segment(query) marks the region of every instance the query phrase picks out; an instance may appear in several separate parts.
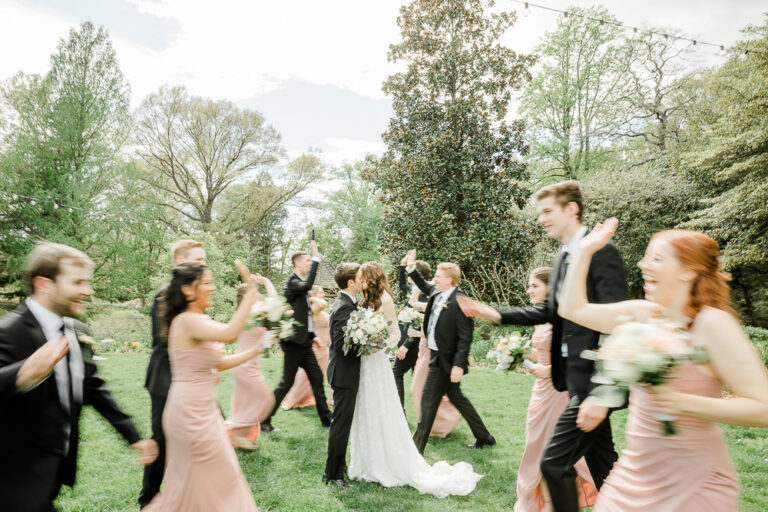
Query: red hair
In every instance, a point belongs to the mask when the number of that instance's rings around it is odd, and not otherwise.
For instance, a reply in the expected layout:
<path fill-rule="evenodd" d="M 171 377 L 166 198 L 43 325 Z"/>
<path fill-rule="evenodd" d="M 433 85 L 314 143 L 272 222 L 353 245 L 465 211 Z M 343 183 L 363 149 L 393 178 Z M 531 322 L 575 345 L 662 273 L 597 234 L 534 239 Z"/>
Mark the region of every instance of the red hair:
<path fill-rule="evenodd" d="M 703 307 L 707 306 L 723 310 L 735 316 L 731 305 L 729 281 L 730 275 L 720 270 L 720 255 L 718 245 L 712 238 L 700 232 L 685 230 L 668 230 L 655 234 L 652 239 L 659 238 L 668 242 L 675 249 L 679 262 L 696 274 L 692 284 L 689 301 L 685 311 L 686 315 L 693 321 Z"/>

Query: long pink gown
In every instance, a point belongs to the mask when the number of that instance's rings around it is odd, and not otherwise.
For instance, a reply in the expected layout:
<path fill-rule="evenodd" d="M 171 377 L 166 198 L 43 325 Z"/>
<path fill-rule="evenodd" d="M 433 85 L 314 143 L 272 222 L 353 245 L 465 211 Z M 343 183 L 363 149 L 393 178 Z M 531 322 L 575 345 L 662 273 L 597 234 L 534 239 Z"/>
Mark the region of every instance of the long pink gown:
<path fill-rule="evenodd" d="M 551 379 L 536 378 L 527 410 L 525 447 L 518 472 L 517 485 L 517 501 L 514 506 L 514 512 L 539 512 L 545 504 L 540 485 L 542 478 L 540 462 L 545 446 L 569 400 L 567 392 L 560 392 L 555 389 Z M 578 474 L 576 482 L 579 495 L 579 508 L 591 507 L 597 498 L 597 492 L 585 461 L 582 457 L 574 466 Z M 532 338 L 532 343 L 537 352 L 540 365 L 551 365 L 551 352 L 552 328 L 550 324 L 536 325 Z"/>
<path fill-rule="evenodd" d="M 721 430 L 717 423 L 681 414 L 674 423 L 677 431 L 675 435 L 663 436 L 661 424 L 654 416 L 649 392 L 638 385 L 630 391 L 629 414 L 625 432 L 627 445 L 601 488 L 594 511 L 627 512 L 643 511 L 668 512 L 730 512 L 738 510 L 739 483 L 737 475 L 731 463 Z M 722 382 L 707 373 L 702 365 L 688 364 L 680 367 L 670 384 L 681 392 L 710 397 L 721 397 Z"/>
<path fill-rule="evenodd" d="M 429 372 L 430 352 L 425 337 L 421 337 L 419 348 L 419 354 L 415 365 L 413 369 L 413 375 L 411 383 L 411 393 L 417 419 L 420 415 L 421 399 L 424 386 Z M 456 427 L 462 415 L 450 401 L 447 396 L 443 396 L 438 410 L 429 436 L 444 438 Z"/>
<path fill-rule="evenodd" d="M 274 406 L 274 396 L 260 370 L 259 355 L 231 369 L 234 381 L 231 399 L 231 416 L 225 423 L 227 429 L 235 429 L 251 427 L 248 438 L 252 442 L 257 439 L 260 431 L 259 425 L 270 413 Z M 235 354 L 254 348 L 260 343 L 264 335 L 264 329 L 255 328 L 242 332 L 238 338 L 238 346 Z"/>
<path fill-rule="evenodd" d="M 325 378 L 329 359 L 329 345 L 330 341 L 329 328 L 329 316 L 325 311 L 321 311 L 317 314 L 313 315 L 313 326 L 315 335 L 318 340 L 318 344 L 313 344 L 313 350 L 319 366 Z M 295 407 L 315 406 L 316 402 L 306 373 L 303 369 L 299 369 L 293 385 L 282 401 L 281 406 L 285 411 Z M 328 403 L 333 403 L 331 398 Z"/>
<path fill-rule="evenodd" d="M 167 463 L 163 489 L 144 510 L 150 512 L 158 511 L 201 512 L 248 512 L 257 511 L 253 496 L 228 437 L 216 398 L 216 376 L 212 370 L 222 357 L 222 345 L 215 342 L 203 342 L 188 350 L 176 349 L 173 338 L 169 339 L 169 353 L 172 372 L 172 382 L 163 416 L 163 427 L 166 435 Z"/>

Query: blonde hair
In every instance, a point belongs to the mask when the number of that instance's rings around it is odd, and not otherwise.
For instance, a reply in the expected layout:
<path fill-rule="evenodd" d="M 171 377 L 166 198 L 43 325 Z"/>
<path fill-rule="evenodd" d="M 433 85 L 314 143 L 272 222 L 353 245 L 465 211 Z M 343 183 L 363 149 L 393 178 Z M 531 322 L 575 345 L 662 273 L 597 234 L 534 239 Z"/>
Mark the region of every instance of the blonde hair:
<path fill-rule="evenodd" d="M 178 257 L 185 257 L 192 249 L 197 248 L 203 248 L 203 244 L 197 241 L 189 239 L 182 239 L 174 243 L 171 248 L 171 255 L 172 261 L 175 265 Z"/>
<path fill-rule="evenodd" d="M 443 262 L 437 265 L 437 271 L 443 271 L 446 276 L 451 278 L 454 286 L 458 285 L 460 281 L 461 277 L 461 272 L 460 268 L 457 264 L 449 262 Z"/>
<path fill-rule="evenodd" d="M 32 250 L 25 260 L 24 269 L 24 278 L 26 291 L 28 295 L 34 294 L 34 278 L 39 276 L 47 278 L 54 281 L 61 271 L 61 267 L 64 262 L 89 269 L 93 269 L 94 263 L 86 254 L 79 250 L 62 244 L 48 242 L 39 244 Z"/>

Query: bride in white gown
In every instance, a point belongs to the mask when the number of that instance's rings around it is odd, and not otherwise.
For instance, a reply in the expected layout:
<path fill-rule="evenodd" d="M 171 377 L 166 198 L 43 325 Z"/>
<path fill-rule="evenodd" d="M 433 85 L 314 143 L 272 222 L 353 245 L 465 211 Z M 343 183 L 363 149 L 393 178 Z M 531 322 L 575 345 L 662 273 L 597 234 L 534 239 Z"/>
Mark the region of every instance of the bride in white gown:
<path fill-rule="evenodd" d="M 386 487 L 407 485 L 416 488 L 419 492 L 432 494 L 441 498 L 450 495 L 467 495 L 473 490 L 482 476 L 474 472 L 472 466 L 464 461 L 451 466 L 443 460 L 430 466 L 419 452 L 412 440 L 410 430 L 400 403 L 390 362 L 385 349 L 370 355 L 361 357 L 360 382 L 351 430 L 350 456 L 351 460 L 348 472 L 350 478 L 377 482 Z M 388 348 L 396 345 L 400 337 L 393 299 L 383 269 L 374 261 L 362 265 L 357 276 L 363 296 L 359 306 L 375 310 L 391 321 L 389 329 Z"/>

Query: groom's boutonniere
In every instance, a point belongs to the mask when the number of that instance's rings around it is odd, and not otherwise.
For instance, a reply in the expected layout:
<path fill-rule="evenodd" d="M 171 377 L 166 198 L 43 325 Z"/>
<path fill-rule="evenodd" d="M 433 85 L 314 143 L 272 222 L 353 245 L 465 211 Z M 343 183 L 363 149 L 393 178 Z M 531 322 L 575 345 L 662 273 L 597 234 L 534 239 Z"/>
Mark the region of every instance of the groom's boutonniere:
<path fill-rule="evenodd" d="M 95 342 L 93 338 L 87 335 L 82 334 L 78 336 L 78 340 L 82 343 L 89 345 L 93 345 Z"/>
<path fill-rule="evenodd" d="M 451 301 L 446 300 L 442 305 L 442 309 L 445 310 L 447 309 L 450 302 Z"/>

